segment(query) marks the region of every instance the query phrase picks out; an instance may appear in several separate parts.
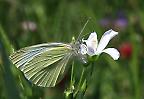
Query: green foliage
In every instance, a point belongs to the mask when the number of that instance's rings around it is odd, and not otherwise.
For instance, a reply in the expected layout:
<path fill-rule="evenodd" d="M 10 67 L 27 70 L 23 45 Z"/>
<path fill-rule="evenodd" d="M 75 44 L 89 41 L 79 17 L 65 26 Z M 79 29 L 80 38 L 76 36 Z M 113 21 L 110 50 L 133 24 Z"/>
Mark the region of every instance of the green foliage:
<path fill-rule="evenodd" d="M 98 38 L 107 30 L 112 28 L 114 30 L 119 32 L 119 35 L 113 40 L 112 40 L 110 45 L 120 48 L 122 43 L 129 42 L 132 46 L 132 53 L 127 57 L 123 57 L 123 54 L 118 61 L 115 61 L 105 54 L 102 54 L 96 62 L 94 66 L 89 85 L 87 87 L 85 79 L 81 82 L 82 88 L 79 88 L 83 90 L 87 89 L 86 92 L 82 92 L 78 94 L 81 99 L 81 94 L 85 93 L 85 99 L 142 99 L 144 98 L 143 90 L 144 92 L 144 69 L 143 65 L 144 55 L 143 41 L 144 33 L 144 4 L 142 0 L 133 1 L 131 0 L 126 1 L 124 0 L 117 1 L 99 0 L 75 0 L 71 1 L 65 0 L 0 0 L 0 99 L 55 99 L 59 98 L 60 99 L 64 98 L 64 93 L 65 88 L 69 86 L 70 72 L 68 72 L 63 80 L 56 87 L 52 88 L 44 88 L 38 87 L 34 85 L 26 79 L 22 73 L 16 67 L 11 64 L 8 57 L 13 51 L 27 46 L 48 42 L 71 42 L 73 35 L 76 39 L 84 24 L 90 16 L 91 17 L 90 21 L 84 30 L 82 34 L 85 35 L 84 38 L 87 38 L 88 33 L 95 31 L 98 33 Z M 82 69 L 81 63 L 76 61 L 74 68 L 74 77 L 77 79 L 72 83 L 78 84 L 79 79 L 81 74 Z M 89 74 L 89 71 L 86 71 L 86 74 Z"/>

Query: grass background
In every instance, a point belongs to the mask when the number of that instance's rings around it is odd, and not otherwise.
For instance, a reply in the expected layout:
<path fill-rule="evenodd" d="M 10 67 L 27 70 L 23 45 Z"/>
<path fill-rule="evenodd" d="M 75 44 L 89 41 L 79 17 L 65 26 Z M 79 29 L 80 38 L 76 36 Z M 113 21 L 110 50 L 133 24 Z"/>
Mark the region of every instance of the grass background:
<path fill-rule="evenodd" d="M 51 0 L 0 0 L 0 99 L 51 99 L 64 98 L 63 95 L 64 88 L 68 85 L 69 74 L 67 74 L 64 80 L 58 85 L 54 88 L 43 88 L 37 87 L 33 85 L 25 79 L 23 75 L 16 67 L 12 65 L 8 58 L 9 54 L 13 52 L 13 48 L 18 49 L 28 46 L 48 42 L 71 42 L 72 37 L 78 38 L 77 37 L 84 24 L 90 16 L 91 19 L 83 32 L 83 35 L 96 31 L 99 39 L 104 32 L 109 29 L 112 29 L 119 32 L 119 35 L 110 42 L 109 46 L 113 46 L 119 49 L 124 44 L 129 43 L 132 47 L 128 48 L 133 51 L 126 57 L 121 56 L 119 60 L 117 61 L 112 60 L 108 55 L 102 54 L 96 64 L 94 72 L 92 79 L 85 96 L 86 99 L 143 99 L 144 97 L 143 90 L 144 92 L 144 62 L 143 64 L 144 56 L 144 48 L 143 44 L 144 40 L 144 5 L 143 0 L 110 0 L 112 1 L 104 0 Z M 75 67 L 77 67 L 75 71 L 78 80 L 80 73 L 79 71 L 81 67 L 78 62 Z M 130 51 L 126 51 L 124 54 L 125 56 Z"/>

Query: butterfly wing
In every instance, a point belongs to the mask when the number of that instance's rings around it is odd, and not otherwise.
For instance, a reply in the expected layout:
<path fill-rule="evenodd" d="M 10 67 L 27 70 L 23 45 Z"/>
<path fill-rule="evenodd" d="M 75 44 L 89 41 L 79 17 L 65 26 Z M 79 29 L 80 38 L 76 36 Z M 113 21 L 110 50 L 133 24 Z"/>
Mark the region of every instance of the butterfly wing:
<path fill-rule="evenodd" d="M 16 65 L 16 67 L 20 69 L 24 74 L 27 79 L 31 81 L 38 86 L 47 87 L 53 87 L 60 81 L 68 66 L 66 66 L 73 53 L 72 52 L 72 48 L 70 45 L 61 43 L 50 43 L 46 44 L 41 44 L 29 47 L 23 48 L 14 53 L 10 56 L 11 61 Z"/>

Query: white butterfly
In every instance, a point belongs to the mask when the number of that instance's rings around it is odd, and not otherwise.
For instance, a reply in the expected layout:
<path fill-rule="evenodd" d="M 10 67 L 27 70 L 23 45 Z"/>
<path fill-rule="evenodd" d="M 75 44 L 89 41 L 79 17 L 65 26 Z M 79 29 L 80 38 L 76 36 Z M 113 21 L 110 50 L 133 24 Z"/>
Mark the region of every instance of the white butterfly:
<path fill-rule="evenodd" d="M 78 42 L 74 43 L 67 44 L 63 43 L 49 43 L 41 44 L 23 48 L 15 52 L 11 55 L 10 54 L 10 59 L 16 66 L 18 68 L 23 72 L 26 78 L 38 86 L 47 87 L 54 87 L 63 77 L 66 71 L 68 70 L 69 66 L 67 66 L 69 60 L 76 56 L 77 57 L 78 57 L 84 62 L 86 62 L 86 56 L 81 54 L 80 51 L 80 43 Z"/>

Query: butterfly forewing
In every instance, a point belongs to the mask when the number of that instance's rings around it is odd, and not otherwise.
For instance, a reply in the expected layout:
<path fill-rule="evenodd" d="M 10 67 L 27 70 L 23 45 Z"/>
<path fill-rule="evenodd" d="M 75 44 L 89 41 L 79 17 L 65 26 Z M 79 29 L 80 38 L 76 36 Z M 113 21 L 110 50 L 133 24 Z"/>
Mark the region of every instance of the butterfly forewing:
<path fill-rule="evenodd" d="M 65 68 L 70 66 L 66 66 L 69 60 L 73 54 L 71 45 L 62 43 L 50 43 L 46 44 L 41 44 L 29 47 L 23 48 L 14 53 L 9 57 L 16 66 L 18 68 L 23 72 L 27 79 L 31 81 L 35 84 L 39 86 L 46 87 L 52 87 L 56 85 L 61 79 L 63 75 L 67 69 L 68 68 Z"/>

